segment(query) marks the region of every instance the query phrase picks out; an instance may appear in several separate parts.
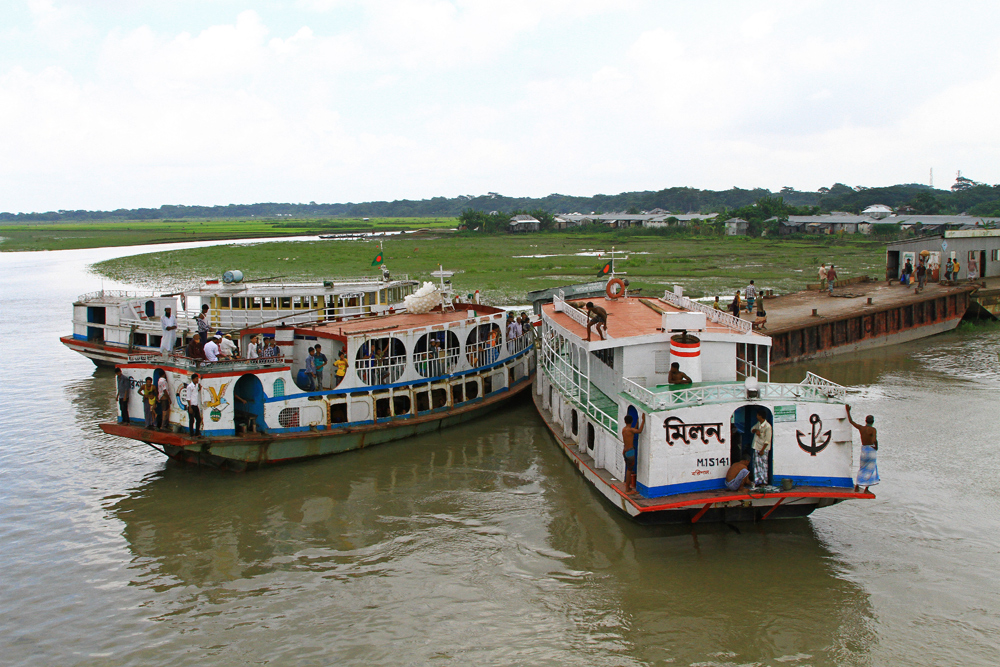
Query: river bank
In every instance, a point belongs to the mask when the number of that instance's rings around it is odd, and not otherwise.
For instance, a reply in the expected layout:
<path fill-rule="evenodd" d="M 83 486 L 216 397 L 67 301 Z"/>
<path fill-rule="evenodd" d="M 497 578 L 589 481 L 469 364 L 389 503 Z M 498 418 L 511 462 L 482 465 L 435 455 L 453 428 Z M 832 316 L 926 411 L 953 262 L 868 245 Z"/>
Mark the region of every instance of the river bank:
<path fill-rule="evenodd" d="M 628 261 L 616 263 L 618 270 L 627 272 L 632 288 L 641 288 L 648 293 L 659 293 L 680 283 L 691 296 L 717 295 L 726 303 L 753 278 L 758 286 L 784 293 L 798 290 L 815 280 L 815 271 L 821 262 L 837 264 L 841 277 L 884 274 L 884 244 L 863 237 L 849 238 L 754 239 L 737 237 L 590 234 L 553 232 L 549 233 L 500 236 L 466 234 L 390 237 L 383 240 L 385 262 L 392 273 L 425 280 L 439 264 L 458 272 L 452 282 L 461 293 L 479 289 L 488 302 L 500 305 L 523 303 L 527 291 L 593 280 L 604 261 L 595 256 L 614 247 L 631 253 Z M 93 265 L 96 274 L 115 280 L 159 287 L 188 285 L 193 280 L 220 277 L 225 270 L 241 269 L 248 280 L 282 275 L 290 279 L 317 280 L 371 273 L 380 244 L 373 241 L 314 240 L 291 243 L 249 244 L 146 253 L 113 259 Z"/>

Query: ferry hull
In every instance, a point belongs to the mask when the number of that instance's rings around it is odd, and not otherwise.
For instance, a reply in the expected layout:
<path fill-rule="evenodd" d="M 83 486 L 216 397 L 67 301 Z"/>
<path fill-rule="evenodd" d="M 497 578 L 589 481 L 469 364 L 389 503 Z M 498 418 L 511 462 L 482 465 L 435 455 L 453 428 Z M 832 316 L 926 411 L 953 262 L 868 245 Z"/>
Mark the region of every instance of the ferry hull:
<path fill-rule="evenodd" d="M 436 431 L 474 419 L 501 407 L 533 385 L 534 372 L 504 391 L 456 408 L 449 408 L 404 419 L 394 419 L 374 424 L 338 429 L 329 429 L 271 436 L 264 434 L 248 434 L 243 436 L 193 439 L 184 434 L 149 430 L 136 426 L 117 423 L 103 423 L 99 426 L 108 434 L 143 441 L 176 461 L 234 470 L 241 470 L 341 453 Z"/>
<path fill-rule="evenodd" d="M 100 343 L 79 340 L 71 336 L 64 336 L 59 339 L 66 347 L 86 357 L 99 367 L 112 367 L 122 364 L 128 363 L 129 349 Z M 147 352 L 151 354 L 157 354 L 158 350 L 149 351 L 145 350 L 133 350 L 132 353 Z"/>
<path fill-rule="evenodd" d="M 576 444 L 562 437 L 561 428 L 542 404 L 540 395 L 533 389 L 532 396 L 536 408 L 558 446 L 586 480 L 611 504 L 637 522 L 654 524 L 671 523 L 689 524 L 711 522 L 743 522 L 806 517 L 816 509 L 836 504 L 847 499 L 873 499 L 875 494 L 849 490 L 818 487 L 799 487 L 787 492 L 769 493 L 758 493 L 721 491 L 678 494 L 661 498 L 644 498 L 634 493 L 625 494 L 623 482 L 614 478 L 605 470 L 598 468 L 589 456 L 580 452 Z"/>

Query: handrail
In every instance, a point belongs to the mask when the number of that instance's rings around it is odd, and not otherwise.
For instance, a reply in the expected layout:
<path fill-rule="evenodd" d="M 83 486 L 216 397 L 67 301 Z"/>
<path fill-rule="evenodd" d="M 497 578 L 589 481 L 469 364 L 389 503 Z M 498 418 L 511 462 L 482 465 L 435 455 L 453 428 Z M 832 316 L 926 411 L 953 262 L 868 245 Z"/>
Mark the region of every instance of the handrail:
<path fill-rule="evenodd" d="M 585 314 L 574 306 L 565 300 L 563 291 L 559 290 L 553 297 L 554 311 L 564 313 L 573 320 L 585 328 L 589 325 L 589 319 Z M 605 339 L 611 339 L 612 337 L 605 329 L 604 333 Z"/>
<path fill-rule="evenodd" d="M 168 364 L 182 368 L 186 368 L 218 371 L 229 370 L 235 370 L 245 367 L 274 366 L 289 365 L 282 357 L 263 357 L 255 359 L 249 359 L 243 358 L 213 362 L 202 359 L 196 359 L 177 354 L 172 354 L 166 358 Z M 128 354 L 128 363 L 163 363 L 165 359 L 162 354 L 151 353 L 147 354 Z"/>
<path fill-rule="evenodd" d="M 687 310 L 705 313 L 710 321 L 739 330 L 744 333 L 752 331 L 752 322 L 734 316 L 724 311 L 717 310 L 713 307 L 692 300 L 686 297 L 680 296 L 666 290 L 662 299 L 675 307 Z"/>
<path fill-rule="evenodd" d="M 104 298 L 124 298 L 128 299 L 135 298 L 152 298 L 156 296 L 154 292 L 141 292 L 121 290 L 97 290 L 99 291 L 88 292 L 77 297 L 76 301 L 83 302 Z"/>
<path fill-rule="evenodd" d="M 825 390 L 831 397 L 835 396 L 842 399 L 847 395 L 847 389 L 843 386 L 821 377 L 811 372 L 807 372 L 805 379 L 799 384 L 803 385 L 819 387 Z"/>
<path fill-rule="evenodd" d="M 747 391 L 744 383 L 738 382 L 697 387 L 688 387 L 669 390 L 655 393 L 643 387 L 630 378 L 623 378 L 623 392 L 655 410 L 668 410 L 687 406 L 747 399 Z M 842 400 L 846 394 L 845 388 L 815 376 L 816 380 L 824 382 L 808 382 L 809 376 L 803 383 L 779 383 L 763 382 L 758 384 L 758 400 L 790 399 L 808 402 L 827 402 L 832 399 Z"/>

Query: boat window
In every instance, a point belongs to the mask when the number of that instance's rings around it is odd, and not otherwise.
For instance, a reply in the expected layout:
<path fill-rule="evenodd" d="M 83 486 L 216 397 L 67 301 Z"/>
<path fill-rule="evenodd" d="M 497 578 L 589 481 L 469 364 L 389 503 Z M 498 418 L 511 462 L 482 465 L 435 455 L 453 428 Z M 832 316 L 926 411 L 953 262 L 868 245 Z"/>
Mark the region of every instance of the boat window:
<path fill-rule="evenodd" d="M 263 297 L 262 302 L 262 307 L 269 309 L 274 307 L 275 303 L 275 299 L 272 297 Z"/>
<path fill-rule="evenodd" d="M 293 297 L 292 298 L 292 307 L 298 309 L 302 308 L 302 302 L 301 297 L 297 296 Z"/>
<path fill-rule="evenodd" d="M 571 412 L 571 430 L 573 435 L 578 435 L 578 412 L 574 408 Z"/>
<path fill-rule="evenodd" d="M 260 309 L 262 305 L 262 301 L 261 297 L 254 297 L 252 298 L 253 308 L 258 309 Z"/>
<path fill-rule="evenodd" d="M 230 298 L 228 297 L 220 297 L 220 308 L 229 308 L 230 306 Z"/>
<path fill-rule="evenodd" d="M 463 388 L 461 384 L 457 384 L 452 386 L 452 401 L 453 405 L 464 402 L 463 393 Z"/>
<path fill-rule="evenodd" d="M 391 337 L 368 340 L 360 346 L 357 353 L 355 365 L 359 379 L 367 385 L 379 385 L 393 383 L 398 381 L 406 367 L 407 362 L 406 347 L 400 339 Z"/>
<path fill-rule="evenodd" d="M 493 376 L 487 376 L 483 378 L 483 394 L 487 395 L 493 392 Z"/>
<path fill-rule="evenodd" d="M 426 411 L 430 409 L 429 396 L 427 391 L 423 391 L 416 394 L 416 404 L 417 412 L 422 412 Z"/>
<path fill-rule="evenodd" d="M 330 405 L 330 423 L 346 423 L 348 419 L 347 412 L 347 407 L 346 403 L 336 403 Z"/>
<path fill-rule="evenodd" d="M 376 400 L 376 419 L 385 418 L 390 417 L 390 398 L 382 398 Z"/>
<path fill-rule="evenodd" d="M 272 393 L 274 397 L 279 397 L 285 395 L 285 384 L 283 379 L 279 378 L 274 380 Z"/>
<path fill-rule="evenodd" d="M 477 381 L 470 381 L 465 383 L 465 388 L 466 400 L 473 400 L 479 396 L 479 389 Z"/>
<path fill-rule="evenodd" d="M 466 350 L 469 363 L 474 367 L 484 366 L 496 362 L 500 357 L 502 338 L 502 333 L 498 324 L 486 323 L 475 327 L 469 332 L 466 343 Z"/>
<path fill-rule="evenodd" d="M 410 397 L 406 395 L 393 396 L 393 413 L 395 416 L 406 415 L 410 413 L 411 405 Z"/>
<path fill-rule="evenodd" d="M 593 424 L 589 423 L 587 425 L 587 445 L 589 449 L 593 450 L 595 445 L 595 432 Z"/>
<path fill-rule="evenodd" d="M 284 428 L 294 428 L 299 426 L 299 408 L 295 407 L 293 408 L 285 408 L 280 411 L 278 419 L 280 426 Z"/>
<path fill-rule="evenodd" d="M 432 397 L 432 409 L 437 409 L 447 405 L 447 391 L 443 388 L 432 389 L 431 395 Z"/>
<path fill-rule="evenodd" d="M 424 377 L 435 377 L 452 373 L 459 361 L 461 348 L 458 338 L 453 331 L 436 331 L 421 336 L 417 341 L 414 347 L 414 362 L 417 372 Z"/>
<path fill-rule="evenodd" d="M 151 317 L 155 316 L 155 302 L 152 300 L 147 300 L 144 305 L 145 313 L 147 317 Z"/>
<path fill-rule="evenodd" d="M 291 308 L 291 297 L 280 297 L 280 308 L 287 309 Z"/>
<path fill-rule="evenodd" d="M 147 346 L 147 336 L 148 335 L 136 332 L 133 332 L 132 339 L 132 344 L 136 346 Z"/>

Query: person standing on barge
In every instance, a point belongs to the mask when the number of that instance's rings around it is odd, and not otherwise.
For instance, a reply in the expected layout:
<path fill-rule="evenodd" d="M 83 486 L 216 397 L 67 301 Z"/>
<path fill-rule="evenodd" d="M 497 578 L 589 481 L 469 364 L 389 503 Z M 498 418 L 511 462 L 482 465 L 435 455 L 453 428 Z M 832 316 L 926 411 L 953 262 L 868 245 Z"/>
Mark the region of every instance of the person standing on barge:
<path fill-rule="evenodd" d="M 152 382 L 152 377 L 147 376 L 143 385 L 140 389 L 140 394 L 143 400 L 144 418 L 145 422 L 144 425 L 147 430 L 152 430 L 155 423 L 155 411 L 157 390 Z"/>
<path fill-rule="evenodd" d="M 645 425 L 645 414 L 643 414 L 641 422 L 638 428 L 633 427 L 633 418 L 630 414 L 625 416 L 625 427 L 622 431 L 623 442 L 624 446 L 623 451 L 623 455 L 625 463 L 625 493 L 634 493 L 636 489 L 637 455 L 636 438 L 643 430 Z"/>
<path fill-rule="evenodd" d="M 768 457 L 771 445 L 772 435 L 772 427 L 768 422 L 763 411 L 757 411 L 757 424 L 751 430 L 754 435 L 752 446 L 754 450 L 753 466 L 754 472 L 754 486 L 764 486 L 769 483 L 768 472 Z"/>
<path fill-rule="evenodd" d="M 834 265 L 832 263 L 827 274 L 828 290 L 829 296 L 832 296 L 835 283 L 837 279 L 837 272 Z"/>
<path fill-rule="evenodd" d="M 867 493 L 870 486 L 878 484 L 880 480 L 877 468 L 877 430 L 873 425 L 875 418 L 871 415 L 866 416 L 866 422 L 864 426 L 853 421 L 851 414 L 851 405 L 846 405 L 848 419 L 851 425 L 858 429 L 861 437 L 862 445 L 857 481 L 854 490 L 859 492 L 861 484 L 865 486 L 864 491 Z"/>
<path fill-rule="evenodd" d="M 748 313 L 752 312 L 757 295 L 757 289 L 755 285 L 754 280 L 750 280 L 749 284 L 745 289 L 745 293 L 746 309 Z"/>

